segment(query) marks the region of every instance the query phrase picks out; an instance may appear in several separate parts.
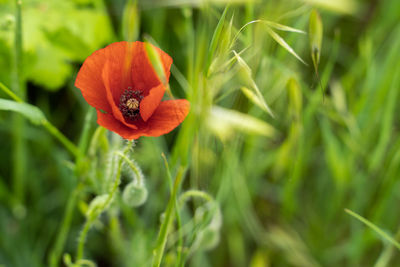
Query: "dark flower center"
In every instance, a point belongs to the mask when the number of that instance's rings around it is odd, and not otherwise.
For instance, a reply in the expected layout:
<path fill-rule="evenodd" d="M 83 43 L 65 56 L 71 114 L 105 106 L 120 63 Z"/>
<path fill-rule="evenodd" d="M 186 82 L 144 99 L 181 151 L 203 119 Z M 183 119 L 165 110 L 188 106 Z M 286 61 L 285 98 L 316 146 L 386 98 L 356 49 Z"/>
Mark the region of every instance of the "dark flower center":
<path fill-rule="evenodd" d="M 123 116 L 127 119 L 132 121 L 136 121 L 140 116 L 140 101 L 143 99 L 142 92 L 138 90 L 134 90 L 129 87 L 128 87 L 121 96 L 120 99 L 119 108 L 121 111 Z"/>

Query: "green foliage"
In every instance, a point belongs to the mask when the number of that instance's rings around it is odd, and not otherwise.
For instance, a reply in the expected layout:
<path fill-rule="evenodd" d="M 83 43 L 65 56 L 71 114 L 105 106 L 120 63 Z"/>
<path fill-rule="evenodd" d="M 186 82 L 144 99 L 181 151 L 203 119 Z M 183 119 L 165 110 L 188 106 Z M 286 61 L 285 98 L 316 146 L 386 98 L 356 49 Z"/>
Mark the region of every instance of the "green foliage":
<path fill-rule="evenodd" d="M 22 1 L 22 66 L 17 65 L 14 39 L 16 27 L 15 2 L 0 0 L 0 157 L 0 266 L 61 266 L 62 260 L 66 266 L 230 266 L 399 266 L 400 214 L 397 210 L 400 166 L 399 104 L 400 64 L 400 2 L 396 0 L 376 1 L 337 0 L 227 1 L 168 0 L 108 1 L 88 0 Z M 80 64 L 94 51 L 114 41 L 123 40 L 147 40 L 167 52 L 173 59 L 168 97 L 187 98 L 191 104 L 191 112 L 179 128 L 166 136 L 156 138 L 144 137 L 130 144 L 102 127 L 95 128 L 94 109 L 89 110 L 79 91 L 72 86 Z M 166 80 L 157 54 L 147 45 L 147 53 L 161 79 Z M 17 79 L 27 91 L 26 98 L 15 81 L 15 71 L 23 75 Z M 24 179 L 15 181 L 13 173 L 23 168 Z M 19 127 L 22 116 L 33 123 Z M 17 150 L 24 154 L 24 158 L 15 158 Z M 324 88 L 324 97 L 318 90 Z"/>
<path fill-rule="evenodd" d="M 140 13 L 138 7 L 137 1 L 135 0 L 128 0 L 124 9 L 124 11 L 122 19 L 122 35 L 125 41 L 133 41 L 137 40 L 139 34 L 140 24 Z"/>
<path fill-rule="evenodd" d="M 163 67 L 161 59 L 158 52 L 156 50 L 153 46 L 148 43 L 146 43 L 145 47 L 147 55 L 148 56 L 150 61 L 160 80 L 163 84 L 166 84 L 167 82 L 165 75 L 164 67 Z"/>
<path fill-rule="evenodd" d="M 309 26 L 309 34 L 311 54 L 314 67 L 316 70 L 320 60 L 320 55 L 322 48 L 323 31 L 323 27 L 321 18 L 319 14 L 316 10 L 312 10 L 310 17 Z"/>
<path fill-rule="evenodd" d="M 34 0 L 23 1 L 23 37 L 25 58 L 24 71 L 25 78 L 44 88 L 51 90 L 57 90 L 65 84 L 67 80 L 74 73 L 70 63 L 83 60 L 95 50 L 100 48 L 113 40 L 113 36 L 110 23 L 105 10 L 94 1 L 87 1 L 87 3 L 76 3 L 69 1 L 46 2 Z M 8 47 L 0 50 L 4 53 L 12 53 L 12 32 L 15 25 L 11 25 L 0 36 L 0 40 L 7 43 Z M 0 21 L 4 21 L 13 17 L 13 0 L 7 3 L 1 4 L 5 7 L 0 13 Z M 82 8 L 82 4 L 89 6 Z M 3 71 L 7 71 L 6 67 Z"/>
<path fill-rule="evenodd" d="M 2 99 L 0 99 L 0 110 L 4 110 L 13 111 L 21 114 L 31 121 L 33 123 L 39 125 L 44 123 L 45 121 L 45 117 L 41 110 L 35 106 L 24 103 L 19 103 L 14 101 Z"/>
<path fill-rule="evenodd" d="M 389 242 L 393 245 L 398 249 L 400 250 L 400 243 L 398 242 L 382 230 L 378 227 L 366 219 L 359 215 L 351 211 L 352 210 L 345 209 L 346 212 L 360 221 L 365 224 L 380 235 L 382 238 Z"/>

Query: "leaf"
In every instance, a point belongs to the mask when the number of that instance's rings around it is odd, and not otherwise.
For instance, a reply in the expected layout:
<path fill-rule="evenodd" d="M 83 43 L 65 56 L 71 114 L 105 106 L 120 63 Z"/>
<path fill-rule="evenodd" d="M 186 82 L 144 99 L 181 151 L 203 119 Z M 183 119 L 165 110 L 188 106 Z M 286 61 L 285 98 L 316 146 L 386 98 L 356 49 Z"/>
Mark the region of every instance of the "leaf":
<path fill-rule="evenodd" d="M 75 60 L 84 60 L 92 52 L 90 47 L 86 44 L 78 34 L 73 32 L 69 29 L 65 27 L 61 27 L 51 31 L 44 29 L 43 32 L 46 38 L 55 46 L 61 49 L 70 59 Z"/>
<path fill-rule="evenodd" d="M 355 14 L 359 9 L 360 11 L 359 4 L 354 0 L 336 0 L 332 1 L 322 0 L 301 0 L 304 2 L 308 4 L 314 5 L 324 9 L 339 13 L 350 14 Z"/>
<path fill-rule="evenodd" d="M 229 5 L 227 5 L 224 10 L 223 13 L 220 18 L 216 28 L 213 34 L 210 44 L 208 54 L 206 69 L 207 71 L 205 72 L 208 72 L 209 66 L 210 68 L 211 61 L 213 57 L 218 44 L 220 40 L 220 37 L 225 20 L 226 14 L 229 7 Z"/>
<path fill-rule="evenodd" d="M 320 58 L 320 54 L 321 50 L 323 34 L 323 26 L 321 18 L 318 12 L 314 9 L 312 11 L 310 15 L 309 24 L 309 38 L 311 51 L 311 55 L 314 67 L 317 72 L 317 70 Z"/>
<path fill-rule="evenodd" d="M 255 3 L 260 1 L 258 0 L 151 0 L 140 1 L 141 6 L 145 8 L 153 8 L 158 7 L 156 8 L 165 7 L 180 7 L 184 6 L 185 7 L 189 6 L 196 7 L 200 7 L 205 5 L 207 6 L 211 4 L 214 5 L 232 4 L 236 4 Z"/>
<path fill-rule="evenodd" d="M 293 115 L 297 118 L 300 116 L 302 109 L 302 98 L 301 89 L 299 84 L 295 78 L 290 78 L 287 85 L 289 101 L 290 109 Z"/>
<path fill-rule="evenodd" d="M 303 31 L 298 29 L 281 24 L 270 21 L 260 21 L 265 23 L 269 26 L 278 30 L 290 32 L 301 33 L 301 34 L 305 34 L 307 33 Z"/>
<path fill-rule="evenodd" d="M 269 124 L 252 116 L 236 111 L 215 106 L 211 109 L 211 113 L 208 117 L 208 124 L 211 129 L 217 135 L 223 139 L 229 138 L 234 132 L 235 129 L 244 133 L 266 136 L 267 137 L 272 137 L 276 134 L 276 130 Z"/>
<path fill-rule="evenodd" d="M 145 43 L 145 48 L 150 61 L 159 78 L 160 78 L 161 82 L 165 85 L 167 84 L 167 82 L 163 65 L 162 61 L 159 54 L 155 48 L 154 46 L 149 43 Z"/>
<path fill-rule="evenodd" d="M 352 216 L 366 225 L 374 231 L 381 237 L 393 245 L 398 249 L 400 250 L 400 243 L 386 233 L 377 226 L 368 220 L 352 211 L 348 209 L 345 209 L 345 212 Z"/>
<path fill-rule="evenodd" d="M 0 110 L 4 110 L 17 112 L 24 116 L 28 119 L 34 124 L 38 125 L 43 124 L 46 120 L 46 119 L 43 113 L 40 109 L 35 106 L 25 103 L 21 103 L 10 100 L 0 99 Z"/>
<path fill-rule="evenodd" d="M 264 20 L 255 20 L 247 23 L 239 29 L 239 30 L 233 39 L 231 43 L 231 47 L 232 47 L 238 38 L 240 33 L 248 26 L 255 23 L 262 23 L 266 25 L 268 27 L 274 28 L 278 30 L 284 31 L 291 32 L 306 34 L 304 31 L 291 27 L 285 25 L 270 21 Z"/>
<path fill-rule="evenodd" d="M 231 39 L 233 24 L 234 15 L 233 14 L 230 20 L 229 25 L 226 31 L 225 30 L 225 35 L 224 42 L 225 40 L 223 47 L 225 50 L 229 50 L 229 44 L 231 40 Z"/>
<path fill-rule="evenodd" d="M 81 5 L 86 0 L 67 1 L 27 1 L 23 6 L 23 39 L 24 43 L 23 64 L 23 72 L 26 79 L 33 82 L 45 89 L 56 90 L 60 88 L 72 74 L 73 69 L 70 62 L 81 61 L 93 52 L 108 43 L 113 39 L 113 35 L 110 22 L 104 8 L 99 5 L 89 5 L 83 9 Z M 14 6 L 13 1 L 5 1 L 11 4 L 4 4 L 0 10 L 0 20 L 4 12 L 14 11 Z M 12 34 L 3 34 L 0 30 L 0 43 L 13 44 Z M 1 58 L 5 57 L 6 63 L 11 62 L 0 52 Z M 0 73 L 1 80 L 8 82 Z M 0 63 L 1 66 L 5 65 Z"/>
<path fill-rule="evenodd" d="M 263 110 L 268 113 L 271 113 L 271 111 L 265 101 L 264 98 L 260 98 L 254 91 L 249 89 L 245 87 L 241 87 L 241 90 L 248 99 Z"/>
<path fill-rule="evenodd" d="M 242 76 L 246 84 L 250 85 L 253 90 L 254 91 L 252 91 L 245 87 L 240 88 L 246 96 L 251 101 L 258 106 L 268 113 L 273 117 L 274 117 L 274 115 L 272 111 L 266 102 L 257 85 L 253 79 L 252 76 L 252 72 L 250 68 L 240 55 L 235 51 L 233 51 L 234 55 L 240 66 L 241 67 L 239 75 L 242 74 Z"/>
<path fill-rule="evenodd" d="M 124 40 L 129 41 L 136 41 L 139 35 L 140 19 L 140 13 L 138 9 L 137 0 L 130 0 L 128 1 L 127 1 L 123 12 L 122 23 L 122 34 L 124 38 Z"/>
<path fill-rule="evenodd" d="M 324 89 L 322 85 L 322 83 L 319 77 L 318 66 L 320 59 L 320 55 L 322 43 L 323 33 L 323 26 L 321 18 L 318 12 L 315 9 L 311 11 L 309 22 L 309 37 L 311 53 L 312 60 L 316 76 L 318 80 L 321 87 L 321 91 L 324 98 Z"/>
<path fill-rule="evenodd" d="M 39 46 L 33 51 L 25 56 L 24 61 L 27 68 L 26 72 L 27 78 L 37 85 L 42 85 L 46 89 L 52 91 L 58 90 L 65 82 L 71 74 L 72 69 L 71 65 L 64 61 L 65 55 L 59 51 L 57 51 L 53 48 L 50 48 L 48 43 L 44 43 L 40 46 Z M 27 63 L 30 62 L 30 65 Z"/>
<path fill-rule="evenodd" d="M 267 31 L 270 36 L 280 45 L 284 48 L 290 53 L 294 56 L 305 65 L 308 66 L 308 64 L 299 56 L 296 53 L 291 46 L 287 44 L 285 40 L 268 26 L 267 27 Z"/>
<path fill-rule="evenodd" d="M 226 61 L 229 56 L 230 50 L 232 29 L 233 25 L 233 20 L 234 16 L 232 14 L 232 16 L 229 23 L 223 30 L 220 35 L 219 39 L 220 40 L 214 43 L 218 43 L 217 47 L 212 56 L 209 53 L 210 64 L 207 69 L 207 77 L 209 77 L 213 74 L 215 73 L 222 72 L 229 66 L 228 62 L 233 60 L 230 60 Z"/>

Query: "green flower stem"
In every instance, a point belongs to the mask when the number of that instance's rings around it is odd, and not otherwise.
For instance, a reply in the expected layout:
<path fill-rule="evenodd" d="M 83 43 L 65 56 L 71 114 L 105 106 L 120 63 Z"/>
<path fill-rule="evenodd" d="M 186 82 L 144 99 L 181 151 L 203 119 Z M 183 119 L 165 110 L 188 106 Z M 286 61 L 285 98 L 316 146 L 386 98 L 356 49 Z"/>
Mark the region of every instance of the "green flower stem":
<path fill-rule="evenodd" d="M 86 114 L 84 122 L 83 130 L 79 141 L 79 150 L 82 156 L 83 155 L 84 155 L 87 149 L 88 149 L 90 133 L 92 126 L 92 121 L 95 113 L 95 109 L 90 107 Z"/>
<path fill-rule="evenodd" d="M 74 208 L 79 197 L 84 188 L 83 178 L 81 180 L 69 197 L 65 211 L 64 216 L 61 227 L 58 233 L 55 244 L 51 251 L 49 255 L 49 263 L 51 267 L 57 267 L 66 241 L 66 240 L 70 227 L 73 215 Z M 78 178 L 83 175 L 78 168 L 80 162 L 82 158 L 86 151 L 90 136 L 89 133 L 90 129 L 91 119 L 93 116 L 93 111 L 89 110 L 86 116 L 84 125 L 80 140 L 80 144 L 79 149 L 60 132 L 51 123 L 46 120 L 42 125 L 55 137 L 76 157 L 75 162 L 75 171 Z M 17 99 L 14 100 L 18 101 Z"/>
<path fill-rule="evenodd" d="M 0 83 L 0 89 L 4 92 L 14 100 L 17 102 L 21 103 L 25 102 L 22 99 L 13 92 L 1 82 Z"/>
<path fill-rule="evenodd" d="M 16 86 L 17 93 L 19 93 L 22 98 L 25 98 L 25 88 L 20 86 L 22 81 L 21 77 L 22 69 L 22 18 L 22 0 L 15 0 L 16 10 L 15 16 L 16 16 L 15 32 L 14 41 L 15 54 L 14 55 L 15 65 L 14 82 L 14 86 Z"/>
<path fill-rule="evenodd" d="M 14 194 L 19 202 L 23 202 L 25 193 L 25 183 L 27 160 L 26 146 L 24 138 L 25 124 L 23 119 L 20 115 L 15 115 L 12 124 L 13 132 L 12 130 L 13 150 L 13 165 L 12 169 Z M 15 15 L 16 21 L 14 35 L 14 41 L 12 77 L 12 86 L 15 92 L 23 99 L 25 99 L 26 95 L 25 83 L 22 74 L 22 14 L 21 7 L 22 3 L 21 0 L 15 0 Z"/>
<path fill-rule="evenodd" d="M 100 209 L 100 211 L 97 216 L 91 216 L 89 215 L 78 238 L 78 245 L 76 255 L 76 262 L 82 260 L 84 253 L 84 247 L 87 235 L 92 225 L 97 218 L 110 204 L 114 197 L 114 196 L 118 189 L 121 180 L 122 162 L 122 158 L 125 157 L 131 146 L 132 142 L 130 141 L 127 146 L 124 150 L 123 153 L 119 152 L 115 152 L 115 155 L 121 156 L 118 162 L 117 172 L 111 189 L 106 200 Z"/>
<path fill-rule="evenodd" d="M 81 177 L 80 173 L 85 173 L 85 164 L 86 162 L 84 160 L 85 156 L 88 151 L 90 132 L 92 128 L 92 121 L 94 114 L 94 109 L 90 108 L 89 109 L 86 113 L 82 132 L 80 137 L 79 144 L 77 148 L 72 143 L 72 147 L 68 139 L 63 139 L 64 145 L 69 148 L 70 152 L 74 154 L 76 158 L 75 163 L 75 173 L 77 173 L 77 177 Z"/>
<path fill-rule="evenodd" d="M 96 219 L 92 219 L 88 218 L 85 223 L 83 228 L 79 235 L 77 251 L 76 257 L 76 261 L 78 261 L 82 260 L 84 251 L 84 245 L 86 240 L 87 234 L 91 226 L 95 220 Z"/>
<path fill-rule="evenodd" d="M 63 144 L 68 151 L 74 156 L 77 158 L 80 154 L 80 152 L 77 146 L 74 144 L 66 137 L 52 124 L 46 119 L 42 124 L 42 126 L 62 144 Z"/>
<path fill-rule="evenodd" d="M 81 150 L 66 137 L 52 124 L 46 119 L 40 124 L 46 129 L 46 130 L 65 146 L 65 147 L 70 153 L 76 157 L 83 153 Z M 0 89 L 13 99 L 15 101 L 21 103 L 25 103 L 25 101 L 18 96 L 2 83 L 0 81 Z M 82 139 L 87 141 L 85 142 L 87 143 L 80 144 L 80 146 L 84 146 L 83 148 L 85 149 L 87 145 L 88 133 L 90 126 L 88 122 L 90 122 L 91 118 L 87 118 L 85 121 L 84 132 L 83 130 Z M 88 113 L 92 113 L 91 111 Z"/>
<path fill-rule="evenodd" d="M 49 263 L 51 267 L 57 267 L 63 250 L 64 246 L 70 227 L 73 215 L 74 208 L 76 205 L 77 200 L 84 187 L 83 183 L 79 183 L 78 185 L 71 194 L 68 200 L 67 206 L 64 215 L 61 227 L 57 236 L 56 242 L 49 255 Z"/>
<path fill-rule="evenodd" d="M 81 260 L 75 264 L 79 265 L 77 266 L 84 266 L 93 267 L 97 267 L 97 265 L 93 262 L 89 260 L 81 259 L 83 260 Z"/>
<path fill-rule="evenodd" d="M 185 202 L 190 198 L 191 198 L 195 197 L 200 198 L 208 202 L 214 202 L 214 200 L 212 196 L 211 196 L 207 193 L 203 191 L 195 190 L 190 190 L 186 191 L 182 194 L 181 195 L 177 204 L 177 209 L 181 209 Z M 178 266 L 183 267 L 184 265 L 184 259 L 186 258 L 187 254 L 188 253 L 184 253 L 182 256 L 180 251 L 178 259 L 179 259 L 178 263 Z M 179 230 L 180 240 L 181 238 L 183 239 L 181 231 L 181 226 L 179 226 Z"/>
<path fill-rule="evenodd" d="M 202 198 L 207 201 L 210 202 L 214 201 L 214 199 L 207 193 L 203 191 L 195 190 L 189 190 L 185 192 L 181 195 L 181 196 L 179 200 L 179 204 L 182 205 L 188 198 L 193 197 L 197 197 Z"/>
<path fill-rule="evenodd" d="M 159 267 L 163 256 L 167 239 L 173 220 L 173 215 L 175 211 L 176 199 L 177 193 L 183 177 L 183 172 L 184 174 L 183 168 L 180 168 L 176 177 L 174 184 L 165 214 L 165 217 L 161 225 L 156 247 L 154 251 L 153 261 L 152 266 L 155 267 Z"/>

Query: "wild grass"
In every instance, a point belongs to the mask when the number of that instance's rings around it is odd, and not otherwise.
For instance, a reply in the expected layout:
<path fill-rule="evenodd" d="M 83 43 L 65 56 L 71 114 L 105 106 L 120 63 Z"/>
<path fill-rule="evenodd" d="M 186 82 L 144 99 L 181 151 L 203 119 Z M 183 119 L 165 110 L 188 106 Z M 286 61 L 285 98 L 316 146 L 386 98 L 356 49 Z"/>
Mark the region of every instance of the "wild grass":
<path fill-rule="evenodd" d="M 145 0 L 141 1 L 61 0 L 56 3 L 34 0 L 0 1 L 0 156 L 0 266 L 158 266 L 316 266 L 396 266 L 400 264 L 398 245 L 400 234 L 399 192 L 400 152 L 399 125 L 400 43 L 400 2 L 396 0 L 376 1 L 323 1 L 311 0 L 253 1 Z M 166 51 L 174 60 L 169 97 L 189 99 L 192 110 L 182 125 L 167 136 L 140 138 L 131 151 L 119 136 L 97 126 L 93 112 L 73 84 L 80 65 L 93 51 L 115 41 L 136 39 L 151 42 Z M 147 201 L 139 207 L 129 204 L 124 188 L 138 179 L 144 179 L 139 188 L 147 191 Z"/>

